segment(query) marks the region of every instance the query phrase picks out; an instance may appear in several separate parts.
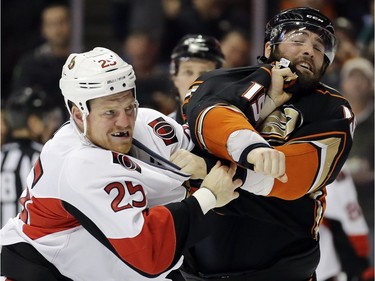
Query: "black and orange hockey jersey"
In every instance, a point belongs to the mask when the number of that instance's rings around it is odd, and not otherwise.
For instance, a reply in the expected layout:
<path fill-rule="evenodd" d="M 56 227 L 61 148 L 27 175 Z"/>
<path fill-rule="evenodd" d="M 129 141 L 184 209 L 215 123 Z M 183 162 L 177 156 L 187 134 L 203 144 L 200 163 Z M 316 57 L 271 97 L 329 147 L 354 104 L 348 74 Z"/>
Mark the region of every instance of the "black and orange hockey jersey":
<path fill-rule="evenodd" d="M 321 83 L 312 91 L 300 91 L 294 94 L 288 102 L 276 109 L 263 120 L 259 120 L 271 79 L 271 64 L 262 66 L 215 70 L 200 77 L 191 87 L 184 101 L 183 112 L 191 130 L 194 142 L 199 146 L 203 155 L 214 155 L 220 158 L 236 162 L 244 168 L 251 168 L 246 160 L 246 155 L 254 148 L 261 146 L 269 146 L 284 153 L 286 157 L 286 172 L 289 182 L 283 183 L 277 180 L 271 181 L 272 187 L 266 196 L 260 196 L 246 188 L 246 184 L 252 181 L 252 175 L 248 173 L 240 197 L 227 206 L 211 213 L 207 220 L 207 228 L 212 231 L 212 235 L 196 245 L 186 254 L 185 271 L 203 276 L 218 277 L 246 274 L 252 274 L 261 280 L 307 280 L 314 272 L 319 260 L 318 242 L 318 228 L 323 216 L 325 205 L 325 186 L 335 179 L 346 159 L 350 150 L 355 126 L 355 119 L 348 102 L 335 90 Z M 228 138 L 235 132 L 249 129 L 255 136 L 247 140 L 241 139 L 235 145 L 242 151 L 238 157 L 234 157 L 227 144 Z"/>

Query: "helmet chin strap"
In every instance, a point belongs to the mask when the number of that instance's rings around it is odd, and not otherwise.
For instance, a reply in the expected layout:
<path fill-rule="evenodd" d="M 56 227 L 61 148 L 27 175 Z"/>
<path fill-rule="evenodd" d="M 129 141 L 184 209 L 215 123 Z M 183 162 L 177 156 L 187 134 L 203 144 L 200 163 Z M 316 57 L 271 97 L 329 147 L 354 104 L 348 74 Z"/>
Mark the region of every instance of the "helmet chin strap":
<path fill-rule="evenodd" d="M 79 137 L 82 142 L 83 143 L 90 146 L 95 146 L 89 139 L 86 134 L 87 134 L 87 113 L 83 113 L 82 115 L 83 127 L 83 133 L 80 129 L 76 123 L 72 116 L 71 117 L 71 123 L 72 123 L 75 130 L 79 136 Z"/>
<path fill-rule="evenodd" d="M 83 133 L 83 137 L 87 138 L 86 137 L 87 131 L 87 113 L 83 113 L 82 115 L 83 127 L 83 131 L 84 129 Z"/>

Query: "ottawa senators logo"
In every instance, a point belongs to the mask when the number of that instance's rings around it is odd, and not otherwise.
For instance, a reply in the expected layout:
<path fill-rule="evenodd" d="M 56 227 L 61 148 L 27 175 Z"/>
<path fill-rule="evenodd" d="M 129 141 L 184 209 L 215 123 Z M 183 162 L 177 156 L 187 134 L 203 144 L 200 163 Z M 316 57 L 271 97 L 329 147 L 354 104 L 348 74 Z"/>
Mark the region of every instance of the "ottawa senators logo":
<path fill-rule="evenodd" d="M 129 170 L 133 170 L 138 172 L 141 173 L 141 167 L 130 159 L 130 158 L 123 154 L 112 152 L 113 159 L 113 163 L 118 164 L 119 164 Z"/>
<path fill-rule="evenodd" d="M 153 130 L 156 136 L 157 136 L 163 140 L 163 141 L 167 146 L 177 142 L 178 141 L 174 128 L 166 121 L 161 117 L 159 117 L 148 124 Z"/>
<path fill-rule="evenodd" d="M 76 56 L 74 56 L 71 60 L 69 64 L 68 65 L 68 69 L 72 70 L 71 69 L 75 66 L 75 60 Z"/>

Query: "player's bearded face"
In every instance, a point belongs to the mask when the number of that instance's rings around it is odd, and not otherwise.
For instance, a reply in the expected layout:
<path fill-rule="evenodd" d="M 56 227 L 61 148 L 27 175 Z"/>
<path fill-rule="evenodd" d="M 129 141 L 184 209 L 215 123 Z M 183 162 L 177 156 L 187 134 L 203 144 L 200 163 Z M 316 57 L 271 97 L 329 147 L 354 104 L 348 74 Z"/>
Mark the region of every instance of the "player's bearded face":
<path fill-rule="evenodd" d="M 96 145 L 105 149 L 125 154 L 128 153 L 132 145 L 134 127 L 135 125 L 136 109 L 135 100 L 131 91 L 127 91 L 125 92 L 106 97 L 94 99 L 90 103 L 90 113 L 87 118 L 87 137 Z"/>
<path fill-rule="evenodd" d="M 324 73 L 326 66 L 324 62 L 324 52 L 317 47 L 314 47 L 319 43 L 314 43 L 314 40 L 318 40 L 314 33 L 309 32 L 309 38 L 304 38 L 305 42 L 301 43 L 298 38 L 292 37 L 287 39 L 284 41 L 280 42 L 274 46 L 273 51 L 269 60 L 271 61 L 280 60 L 281 58 L 285 58 L 291 61 L 291 70 L 297 74 L 300 87 L 307 90 L 314 88 L 321 79 Z"/>

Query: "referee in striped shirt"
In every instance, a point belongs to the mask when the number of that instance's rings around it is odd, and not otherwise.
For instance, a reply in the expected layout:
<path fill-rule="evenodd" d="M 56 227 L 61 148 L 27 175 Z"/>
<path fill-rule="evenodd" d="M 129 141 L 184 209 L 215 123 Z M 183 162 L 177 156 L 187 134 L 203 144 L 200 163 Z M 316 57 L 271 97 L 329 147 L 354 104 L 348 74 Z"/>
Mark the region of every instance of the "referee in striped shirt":
<path fill-rule="evenodd" d="M 26 185 L 27 176 L 36 160 L 39 156 L 43 144 L 63 122 L 59 110 L 51 107 L 46 93 L 40 90 L 34 89 L 27 87 L 11 94 L 5 105 L 5 117 L 9 126 L 9 138 L 6 143 L 1 145 L 1 181 L 0 204 L 1 208 L 0 223 L 2 228 L 10 218 L 16 217 L 20 210 L 20 205 L 18 201 L 21 194 Z"/>

